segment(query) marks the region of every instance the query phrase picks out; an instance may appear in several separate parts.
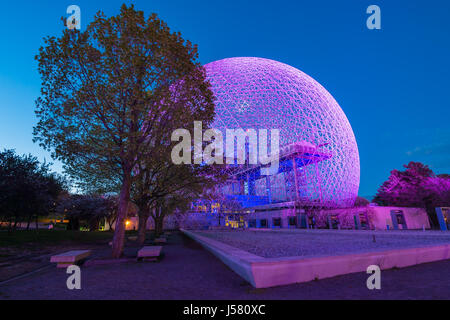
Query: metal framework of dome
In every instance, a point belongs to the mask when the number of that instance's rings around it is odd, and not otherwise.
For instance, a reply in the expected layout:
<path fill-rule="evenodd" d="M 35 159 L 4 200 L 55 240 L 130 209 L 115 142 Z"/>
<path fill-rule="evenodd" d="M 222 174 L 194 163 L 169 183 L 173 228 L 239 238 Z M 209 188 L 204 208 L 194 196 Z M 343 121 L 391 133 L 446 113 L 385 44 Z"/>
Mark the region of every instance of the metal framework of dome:
<path fill-rule="evenodd" d="M 358 192 L 360 177 L 360 168 L 357 144 L 350 124 L 343 111 L 328 91 L 312 78 L 294 67 L 272 60 L 250 57 L 240 57 L 220 60 L 205 65 L 207 76 L 216 98 L 216 117 L 213 127 L 223 131 L 227 129 L 280 129 L 280 168 L 278 174 L 268 178 L 273 190 L 268 191 L 266 180 L 258 175 L 253 178 L 251 187 L 247 193 L 263 199 L 270 193 L 271 202 L 292 201 L 325 207 L 345 207 L 352 206 Z"/>

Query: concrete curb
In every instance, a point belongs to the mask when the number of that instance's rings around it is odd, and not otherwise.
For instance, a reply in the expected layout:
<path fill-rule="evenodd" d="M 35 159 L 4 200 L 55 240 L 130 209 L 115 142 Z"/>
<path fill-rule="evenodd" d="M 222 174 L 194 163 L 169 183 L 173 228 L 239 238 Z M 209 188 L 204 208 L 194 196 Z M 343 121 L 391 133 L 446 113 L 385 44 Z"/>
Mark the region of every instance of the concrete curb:
<path fill-rule="evenodd" d="M 366 271 L 369 265 L 377 265 L 383 270 L 396 267 L 400 268 L 430 262 L 450 259 L 450 244 L 435 246 L 393 250 L 336 256 L 310 258 L 298 257 L 264 258 L 206 237 L 198 235 L 193 232 L 181 229 L 184 234 L 201 244 L 204 248 L 212 253 L 231 269 L 257 288 L 263 288 L 311 281 L 317 279 L 322 279 L 346 274 Z"/>

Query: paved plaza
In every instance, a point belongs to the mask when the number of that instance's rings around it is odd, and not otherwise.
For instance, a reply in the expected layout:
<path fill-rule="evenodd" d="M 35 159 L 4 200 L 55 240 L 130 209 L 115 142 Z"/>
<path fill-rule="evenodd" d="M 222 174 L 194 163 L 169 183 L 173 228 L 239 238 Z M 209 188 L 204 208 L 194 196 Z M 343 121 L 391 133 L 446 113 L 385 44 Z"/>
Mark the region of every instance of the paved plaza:
<path fill-rule="evenodd" d="M 177 233 L 172 235 L 163 250 L 165 255 L 160 262 L 138 263 L 131 259 L 136 254 L 138 247 L 128 248 L 125 255 L 130 257 L 128 262 L 100 265 L 89 265 L 82 268 L 82 290 L 68 290 L 66 286 L 67 275 L 64 269 L 58 269 L 53 265 L 27 276 L 0 285 L 0 299 L 230 299 L 234 300 L 245 299 L 413 299 L 448 299 L 450 290 L 450 260 L 430 263 L 407 268 L 382 271 L 381 290 L 368 290 L 366 286 L 367 273 L 360 273 L 347 275 L 305 283 L 265 289 L 255 289 L 195 242 Z M 107 256 L 110 252 L 110 248 L 96 250 L 95 257 Z"/>

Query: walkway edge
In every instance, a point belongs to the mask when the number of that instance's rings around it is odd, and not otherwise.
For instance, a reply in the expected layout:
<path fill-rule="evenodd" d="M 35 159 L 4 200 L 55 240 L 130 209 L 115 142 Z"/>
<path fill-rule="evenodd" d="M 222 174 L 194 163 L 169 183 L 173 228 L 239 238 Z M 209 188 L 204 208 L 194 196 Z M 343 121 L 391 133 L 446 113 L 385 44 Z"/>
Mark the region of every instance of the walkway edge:
<path fill-rule="evenodd" d="M 231 269 L 255 287 L 258 285 L 255 283 L 254 274 L 252 267 L 252 262 L 263 262 L 265 259 L 245 251 L 208 238 L 180 228 L 181 232 L 201 245 L 219 259 Z"/>

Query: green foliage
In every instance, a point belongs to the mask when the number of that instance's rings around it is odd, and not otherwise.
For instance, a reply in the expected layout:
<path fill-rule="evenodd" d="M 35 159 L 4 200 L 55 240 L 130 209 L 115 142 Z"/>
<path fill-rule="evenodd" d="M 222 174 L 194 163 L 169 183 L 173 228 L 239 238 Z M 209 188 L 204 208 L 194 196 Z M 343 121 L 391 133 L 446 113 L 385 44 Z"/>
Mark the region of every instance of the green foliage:
<path fill-rule="evenodd" d="M 139 155 L 157 156 L 156 150 L 163 142 L 167 145 L 172 129 L 190 125 L 192 119 L 210 119 L 214 109 L 213 97 L 205 78 L 203 67 L 197 62 L 197 47 L 182 38 L 180 34 L 171 32 L 168 26 L 154 14 L 145 19 L 143 12 L 123 5 L 118 16 L 107 18 L 100 11 L 84 32 L 65 30 L 61 38 L 49 37 L 45 39 L 45 46 L 41 47 L 37 57 L 42 83 L 41 95 L 38 99 L 36 113 L 40 123 L 34 128 L 35 140 L 54 153 L 54 157 L 63 161 L 69 173 L 83 182 L 92 182 L 90 176 L 103 177 L 103 183 L 118 187 L 124 174 L 130 172 L 139 159 Z"/>
<path fill-rule="evenodd" d="M 108 232 L 86 232 L 76 231 L 54 230 L 48 230 L 42 229 L 37 233 L 33 230 L 17 230 L 14 234 L 10 235 L 5 232 L 0 232 L 0 247 L 10 247 L 15 246 L 19 247 L 26 246 L 32 246 L 57 245 L 55 244 L 61 245 L 74 243 L 81 244 L 85 244 L 106 243 L 111 240 L 112 234 Z"/>
<path fill-rule="evenodd" d="M 113 257 L 121 256 L 123 249 L 124 222 L 130 197 L 130 192 L 137 166 L 144 158 L 153 160 L 146 165 L 168 161 L 162 157 L 168 154 L 160 151 L 170 148 L 171 134 L 175 129 L 191 126 L 194 120 L 203 120 L 206 127 L 214 118 L 213 95 L 209 88 L 204 69 L 198 61 L 197 47 L 189 41 L 185 41 L 178 32 L 172 32 L 168 26 L 154 14 L 146 18 L 143 12 L 123 4 L 118 15 L 108 18 L 100 11 L 84 32 L 65 29 L 61 37 L 47 37 L 36 58 L 42 81 L 41 94 L 36 103 L 36 114 L 39 120 L 34 130 L 35 141 L 52 152 L 53 157 L 62 161 L 67 172 L 85 190 L 101 192 L 120 192 L 116 233 L 113 244 Z"/>

